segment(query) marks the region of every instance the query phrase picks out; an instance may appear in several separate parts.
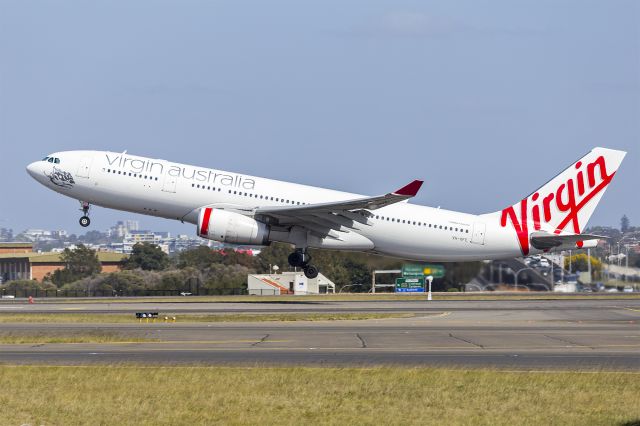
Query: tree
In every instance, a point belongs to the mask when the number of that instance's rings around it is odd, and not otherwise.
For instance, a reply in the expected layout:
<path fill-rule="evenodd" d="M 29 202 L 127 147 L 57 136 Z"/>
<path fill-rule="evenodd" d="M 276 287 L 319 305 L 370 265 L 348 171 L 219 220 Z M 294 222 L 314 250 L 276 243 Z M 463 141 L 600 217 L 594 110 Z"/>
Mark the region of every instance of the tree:
<path fill-rule="evenodd" d="M 289 268 L 288 259 L 289 254 L 293 251 L 293 245 L 282 243 L 272 243 L 271 245 L 263 248 L 260 253 L 256 256 L 257 260 L 257 268 L 259 273 L 268 273 L 270 272 L 269 268 L 275 265 L 279 267 L 282 272 Z"/>
<path fill-rule="evenodd" d="M 621 218 L 621 231 L 622 233 L 626 233 L 629 229 L 630 225 L 630 221 L 626 214 Z"/>
<path fill-rule="evenodd" d="M 169 266 L 169 257 L 160 247 L 154 244 L 146 243 L 138 243 L 133 246 L 131 255 L 123 264 L 123 269 L 163 270 Z"/>
<path fill-rule="evenodd" d="M 51 278 L 52 282 L 58 286 L 100 273 L 102 269 L 99 259 L 95 251 L 80 244 L 75 250 L 65 249 L 61 255 L 61 259 L 65 264 L 64 268 L 54 272 Z"/>
<path fill-rule="evenodd" d="M 584 272 L 588 271 L 588 259 L 590 259 L 591 265 L 591 270 L 593 275 L 597 277 L 602 270 L 602 262 L 594 256 L 588 257 L 585 253 L 581 253 L 565 258 L 564 265 L 564 269 L 569 269 L 570 263 L 572 271 L 579 272 Z"/>
<path fill-rule="evenodd" d="M 177 266 L 181 269 L 189 267 L 193 267 L 197 269 L 203 269 L 209 267 L 216 261 L 216 257 L 213 251 L 208 246 L 199 246 L 198 248 L 183 251 L 178 255 Z"/>

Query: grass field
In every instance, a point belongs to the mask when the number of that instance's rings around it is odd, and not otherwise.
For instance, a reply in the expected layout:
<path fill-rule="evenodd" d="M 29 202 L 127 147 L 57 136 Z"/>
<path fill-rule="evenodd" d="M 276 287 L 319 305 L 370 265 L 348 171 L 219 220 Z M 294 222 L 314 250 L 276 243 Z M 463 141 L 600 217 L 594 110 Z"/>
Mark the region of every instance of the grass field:
<path fill-rule="evenodd" d="M 18 333 L 4 332 L 0 331 L 0 344 L 44 344 L 67 343 L 128 343 L 155 342 L 160 340 L 121 333 L 99 330 L 93 331 L 75 331 L 72 333 L 51 331 L 43 332 L 22 332 Z"/>
<path fill-rule="evenodd" d="M 59 425 L 102 424 L 106 425 L 305 424 L 499 425 L 529 424 L 536 425 L 620 425 L 640 419 L 640 374 L 607 372 L 588 373 L 566 372 L 512 372 L 481 370 L 470 371 L 414 368 L 302 368 L 161 367 L 111 366 L 62 367 L 45 366 L 0 366 L 0 425 Z"/>
<path fill-rule="evenodd" d="M 198 322 L 251 322 L 274 321 L 324 321 L 347 320 L 363 320 L 397 318 L 406 318 L 414 316 L 413 314 L 395 313 L 284 313 L 262 314 L 233 314 L 185 314 L 175 315 L 176 321 L 181 323 Z M 99 324 L 112 323 L 136 323 L 141 322 L 132 314 L 116 314 L 104 313 L 94 314 L 61 312 L 63 313 L 0 313 L 0 323 L 95 323 Z M 164 314 L 154 321 L 158 323 L 164 322 Z M 174 315 L 169 315 L 170 322 Z M 148 322 L 144 318 L 143 323 Z M 148 321 L 152 323 L 153 319 Z"/>

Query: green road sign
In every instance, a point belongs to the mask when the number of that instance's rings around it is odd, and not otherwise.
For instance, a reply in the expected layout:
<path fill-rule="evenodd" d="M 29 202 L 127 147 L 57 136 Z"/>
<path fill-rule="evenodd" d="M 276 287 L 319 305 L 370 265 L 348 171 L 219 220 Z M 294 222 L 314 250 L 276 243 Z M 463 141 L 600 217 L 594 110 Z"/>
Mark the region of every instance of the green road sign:
<path fill-rule="evenodd" d="M 423 276 L 418 278 L 396 278 L 395 292 L 399 293 L 414 292 L 412 293 L 419 292 L 424 292 L 424 280 Z"/>
<path fill-rule="evenodd" d="M 435 278 L 440 278 L 444 277 L 445 273 L 445 269 L 443 265 L 433 264 L 405 264 L 402 268 L 402 273 L 403 277 L 422 277 L 431 275 Z"/>

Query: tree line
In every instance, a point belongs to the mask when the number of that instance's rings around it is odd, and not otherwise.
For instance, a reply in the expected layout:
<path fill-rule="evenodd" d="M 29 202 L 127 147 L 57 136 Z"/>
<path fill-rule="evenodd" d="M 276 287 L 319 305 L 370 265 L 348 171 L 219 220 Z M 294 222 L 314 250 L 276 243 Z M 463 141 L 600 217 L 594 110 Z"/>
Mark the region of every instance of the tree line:
<path fill-rule="evenodd" d="M 33 280 L 10 281 L 0 287 L 7 292 L 17 290 L 59 290 L 63 292 L 81 292 L 93 294 L 131 294 L 144 291 L 179 290 L 193 293 L 195 288 L 208 292 L 226 289 L 246 289 L 247 275 L 273 272 L 275 265 L 282 271 L 291 270 L 286 259 L 292 250 L 288 244 L 275 243 L 262 249 L 257 256 L 232 250 L 216 251 L 204 246 L 181 252 L 171 257 L 154 244 L 144 243 L 134 245 L 131 255 L 123 261 L 120 272 L 103 273 L 96 251 L 80 244 L 74 250 L 66 249 L 61 253 L 61 259 L 65 266 L 49 275 L 41 282 Z M 400 269 L 404 261 L 386 257 L 361 253 L 315 250 L 310 250 L 311 257 L 322 273 L 336 283 L 337 289 L 349 285 L 349 291 L 370 291 L 372 271 L 376 269 Z M 446 264 L 446 276 L 442 279 L 434 281 L 434 291 L 444 291 L 468 282 L 479 270 L 480 262 Z"/>

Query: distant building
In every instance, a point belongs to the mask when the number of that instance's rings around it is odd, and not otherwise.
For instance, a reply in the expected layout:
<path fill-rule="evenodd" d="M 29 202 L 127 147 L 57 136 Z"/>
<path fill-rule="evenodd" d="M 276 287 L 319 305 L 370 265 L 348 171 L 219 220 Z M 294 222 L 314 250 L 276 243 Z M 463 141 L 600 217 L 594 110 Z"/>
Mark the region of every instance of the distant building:
<path fill-rule="evenodd" d="M 0 254 L 0 276 L 3 282 L 20 279 L 30 279 L 41 280 L 48 274 L 52 273 L 56 270 L 62 269 L 65 265 L 61 258 L 61 254 L 50 252 L 45 253 L 23 252 L 21 253 L 6 253 Z M 102 267 L 102 272 L 110 273 L 120 270 L 122 262 L 128 256 L 118 253 L 102 252 L 98 252 L 97 255 Z"/>
<path fill-rule="evenodd" d="M 15 253 L 28 253 L 33 252 L 33 243 L 17 242 L 0 242 L 0 254 Z"/>
<path fill-rule="evenodd" d="M 283 295 L 287 294 L 304 295 L 335 293 L 335 284 L 321 273 L 314 279 L 306 278 L 303 272 L 285 272 L 281 274 L 250 274 L 247 279 L 248 291 L 249 295 Z"/>
<path fill-rule="evenodd" d="M 30 241 L 34 242 L 39 241 L 49 241 L 54 239 L 52 232 L 48 230 L 38 229 L 27 229 L 21 233 L 22 236 Z"/>
<path fill-rule="evenodd" d="M 139 231 L 139 222 L 134 220 L 127 220 L 125 221 L 119 221 L 112 227 L 107 231 L 107 234 L 112 237 L 116 237 L 121 238 L 125 237 L 125 235 L 134 231 Z"/>

